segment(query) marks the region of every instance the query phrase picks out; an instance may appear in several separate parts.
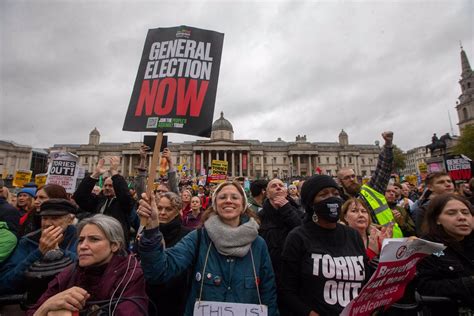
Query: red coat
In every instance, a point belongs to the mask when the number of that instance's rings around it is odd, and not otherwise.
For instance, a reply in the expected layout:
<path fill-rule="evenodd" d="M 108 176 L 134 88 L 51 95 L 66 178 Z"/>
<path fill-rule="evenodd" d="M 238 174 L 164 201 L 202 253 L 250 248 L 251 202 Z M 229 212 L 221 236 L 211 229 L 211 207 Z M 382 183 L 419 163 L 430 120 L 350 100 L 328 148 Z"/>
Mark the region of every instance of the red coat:
<path fill-rule="evenodd" d="M 58 274 L 49 284 L 47 290 L 33 307 L 27 311 L 27 315 L 33 315 L 36 310 L 49 298 L 65 290 L 74 286 L 78 286 L 87 290 L 91 296 L 86 303 L 86 308 L 91 305 L 94 305 L 94 301 L 110 300 L 113 292 L 116 300 L 126 285 L 126 287 L 121 297 L 126 298 L 134 297 L 134 301 L 121 299 L 116 309 L 114 315 L 145 315 L 147 311 L 148 299 L 145 290 L 145 283 L 142 269 L 138 260 L 133 256 L 122 256 L 114 255 L 109 263 L 105 267 L 84 268 L 74 265 Z M 106 311 L 108 312 L 108 303 Z"/>

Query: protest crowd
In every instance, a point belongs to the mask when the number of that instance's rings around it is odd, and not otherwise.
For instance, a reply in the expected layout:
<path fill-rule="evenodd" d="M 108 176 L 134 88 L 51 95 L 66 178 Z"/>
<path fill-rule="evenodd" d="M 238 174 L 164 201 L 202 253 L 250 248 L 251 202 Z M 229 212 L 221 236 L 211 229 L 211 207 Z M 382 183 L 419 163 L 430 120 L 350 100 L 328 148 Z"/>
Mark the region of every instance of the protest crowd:
<path fill-rule="evenodd" d="M 0 181 L 0 315 L 266 315 L 298 316 L 339 315 L 348 304 L 358 296 L 377 268 L 384 242 L 391 238 L 416 237 L 445 245 L 445 250 L 422 258 L 416 266 L 416 274 L 405 289 L 399 306 L 426 296 L 425 306 L 431 315 L 474 315 L 474 193 L 474 178 L 458 190 L 447 172 L 430 172 L 419 185 L 392 177 L 393 153 L 393 132 L 383 132 L 383 142 L 375 171 L 367 182 L 349 168 L 339 169 L 336 177 L 319 174 L 297 179 L 251 179 L 240 177 L 202 183 L 196 178 L 180 178 L 168 149 L 160 154 L 167 167 L 165 175 L 158 177 L 153 188 L 147 187 L 146 145 L 139 150 L 141 159 L 135 179 L 125 179 L 120 173 L 120 157 L 106 157 L 99 160 L 94 171 L 83 179 L 72 195 L 57 183 L 41 186 L 24 185 L 13 200 L 13 192 Z M 395 306 L 380 306 L 375 312 L 379 315 L 416 315 L 417 310 L 399 309 Z M 231 305 L 219 305 L 218 302 L 250 304 L 245 313 L 232 311 Z M 265 306 L 265 314 L 258 307 Z"/>

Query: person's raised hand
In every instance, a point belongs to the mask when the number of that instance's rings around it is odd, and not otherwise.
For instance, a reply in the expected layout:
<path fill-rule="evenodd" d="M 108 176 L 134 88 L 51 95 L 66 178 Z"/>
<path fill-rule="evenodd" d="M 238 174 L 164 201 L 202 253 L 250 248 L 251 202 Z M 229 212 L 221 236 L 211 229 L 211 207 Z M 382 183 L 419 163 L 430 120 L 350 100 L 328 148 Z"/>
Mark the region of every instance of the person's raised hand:
<path fill-rule="evenodd" d="M 390 147 L 392 146 L 393 142 L 393 132 L 391 131 L 386 131 L 382 133 L 382 136 L 385 142 L 385 146 Z"/>
<path fill-rule="evenodd" d="M 281 208 L 282 207 L 288 203 L 290 203 L 289 202 L 286 197 L 287 196 L 278 195 L 274 197 L 273 197 L 272 201 L 273 205 L 277 208 Z"/>
<path fill-rule="evenodd" d="M 52 250 L 58 248 L 59 243 L 63 235 L 62 227 L 58 226 L 50 226 L 46 228 L 41 232 L 41 236 L 39 242 L 39 249 L 40 251 L 43 255 L 50 250 Z"/>
<path fill-rule="evenodd" d="M 139 206 L 137 212 L 140 218 L 146 219 L 146 228 L 151 229 L 159 226 L 158 210 L 155 196 L 153 193 L 149 198 L 146 193 L 142 193 L 142 198 L 139 202 Z"/>
<path fill-rule="evenodd" d="M 118 174 L 118 170 L 120 163 L 120 157 L 116 156 L 111 156 L 110 159 L 110 167 L 109 169 L 111 176 Z"/>
<path fill-rule="evenodd" d="M 103 174 L 107 171 L 105 167 L 104 168 L 105 160 L 104 158 L 100 158 L 98 162 L 92 175 L 90 175 L 94 178 L 99 178 L 99 176 Z"/>

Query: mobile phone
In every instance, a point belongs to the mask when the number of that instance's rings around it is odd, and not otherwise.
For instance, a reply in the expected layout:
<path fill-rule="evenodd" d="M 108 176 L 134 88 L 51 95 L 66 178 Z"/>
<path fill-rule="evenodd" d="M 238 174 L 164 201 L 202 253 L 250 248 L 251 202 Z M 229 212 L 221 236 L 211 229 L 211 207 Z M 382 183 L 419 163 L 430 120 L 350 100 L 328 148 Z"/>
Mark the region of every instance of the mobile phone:
<path fill-rule="evenodd" d="M 145 134 L 143 143 L 149 148 L 148 151 L 153 151 L 155 146 L 156 138 L 158 136 L 150 135 L 146 135 Z M 161 145 L 160 152 L 162 152 L 168 145 L 168 136 L 163 136 Z"/>

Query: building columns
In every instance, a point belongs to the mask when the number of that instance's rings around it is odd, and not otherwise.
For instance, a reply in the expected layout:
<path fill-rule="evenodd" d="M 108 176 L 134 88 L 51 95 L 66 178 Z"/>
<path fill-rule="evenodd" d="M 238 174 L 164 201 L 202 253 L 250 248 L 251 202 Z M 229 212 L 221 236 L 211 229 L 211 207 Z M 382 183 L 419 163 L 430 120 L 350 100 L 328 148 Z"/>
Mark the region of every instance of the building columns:
<path fill-rule="evenodd" d="M 297 155 L 297 175 L 300 176 L 301 176 L 301 164 L 300 155 Z"/>
<path fill-rule="evenodd" d="M 239 176 L 242 176 L 242 153 L 243 152 L 239 151 Z"/>
<path fill-rule="evenodd" d="M 235 155 L 233 149 L 230 154 L 230 158 L 232 159 L 231 168 L 230 167 L 231 172 L 230 176 L 235 177 Z"/>
<path fill-rule="evenodd" d="M 308 155 L 308 175 L 311 176 L 313 175 L 312 166 L 312 156 L 310 155 Z"/>

